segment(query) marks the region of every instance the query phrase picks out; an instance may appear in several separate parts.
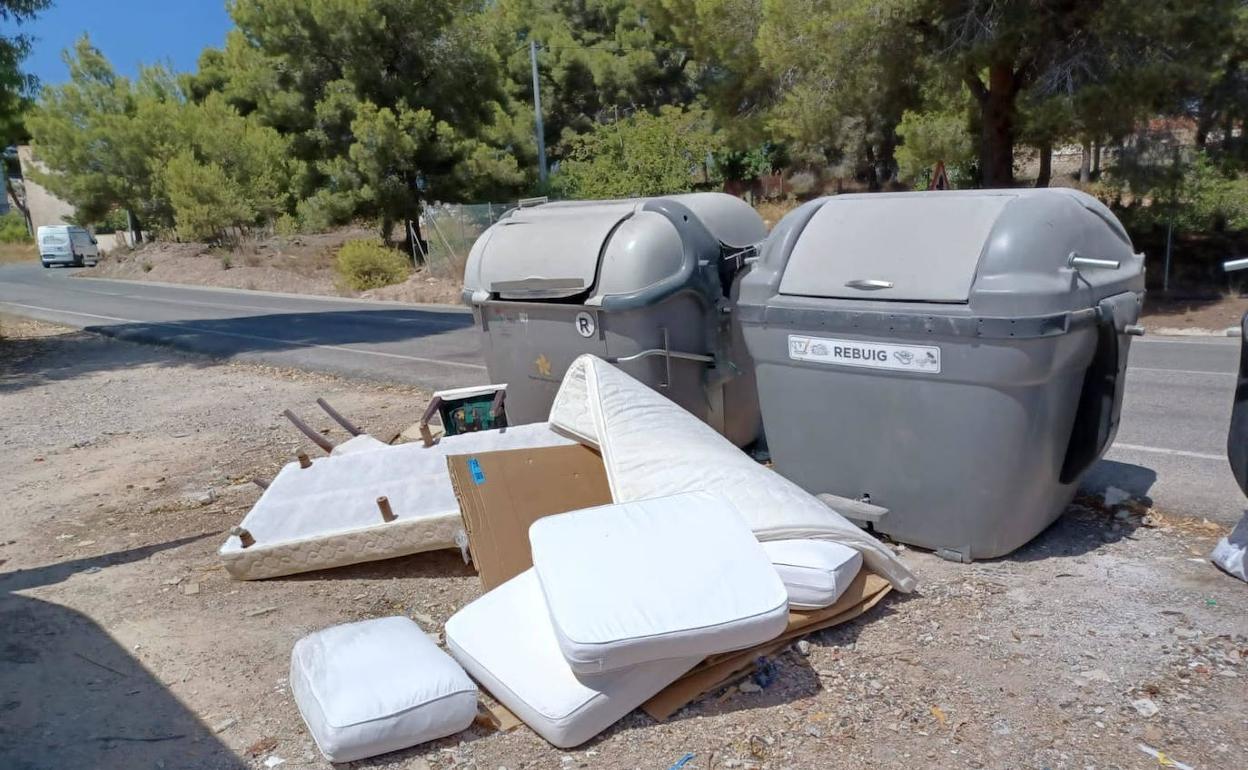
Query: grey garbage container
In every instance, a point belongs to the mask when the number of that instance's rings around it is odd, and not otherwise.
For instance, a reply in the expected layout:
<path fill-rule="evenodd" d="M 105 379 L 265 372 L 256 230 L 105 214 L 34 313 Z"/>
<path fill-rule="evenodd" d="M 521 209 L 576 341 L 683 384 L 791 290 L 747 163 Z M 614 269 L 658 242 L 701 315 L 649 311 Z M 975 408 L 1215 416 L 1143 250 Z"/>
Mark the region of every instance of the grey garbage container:
<path fill-rule="evenodd" d="M 767 441 L 777 470 L 811 492 L 843 504 L 847 516 L 901 541 L 927 547 L 960 562 L 1003 555 L 1021 546 L 1050 524 L 1071 500 L 1081 476 L 1109 445 L 1117 428 L 1129 345 L 1143 299 L 1143 260 L 1112 213 L 1092 197 L 1067 188 L 848 195 L 817 199 L 788 214 L 771 233 L 757 265 L 742 281 L 738 310 L 756 370 Z"/>
<path fill-rule="evenodd" d="M 738 277 L 767 234 L 763 220 L 742 200 L 720 193 L 698 193 L 646 199 L 551 203 L 517 208 L 480 236 L 466 262 L 463 294 L 483 335 L 485 356 L 491 382 L 507 383 L 506 411 L 511 425 L 545 420 L 565 371 L 577 356 L 589 352 L 612 362 L 665 395 L 743 447 L 757 438 L 761 424 L 752 367 L 733 310 Z"/>

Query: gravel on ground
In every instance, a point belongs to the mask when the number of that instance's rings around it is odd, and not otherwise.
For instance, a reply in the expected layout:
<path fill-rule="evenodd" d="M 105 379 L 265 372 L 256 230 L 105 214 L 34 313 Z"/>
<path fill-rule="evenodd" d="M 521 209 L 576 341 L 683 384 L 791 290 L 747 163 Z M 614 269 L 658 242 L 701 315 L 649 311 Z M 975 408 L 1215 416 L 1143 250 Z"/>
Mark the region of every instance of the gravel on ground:
<path fill-rule="evenodd" d="M 224 572 L 214 552 L 260 493 L 249 480 L 269 477 L 307 442 L 280 416 L 288 406 L 327 431 L 332 425 L 313 405 L 318 396 L 386 440 L 419 417 L 427 395 L 417 390 L 201 358 L 31 322 L 4 319 L 0 351 L 0 500 L 0 766 L 19 768 L 261 768 L 326 768 L 297 713 L 287 683 L 290 649 L 299 636 L 335 623 L 404 614 L 436 636 L 449 616 L 480 593 L 478 580 L 456 552 L 439 552 L 268 581 L 236 582 Z M 1078 500 L 1054 526 L 1010 557 L 965 566 L 899 547 L 922 581 L 914 595 L 893 595 L 862 618 L 794 645 L 775 658 L 775 683 L 727 687 L 686 708 L 662 725 L 637 712 L 572 752 L 553 749 L 524 726 L 504 735 L 480 727 L 419 747 L 351 764 L 363 768 L 668 768 L 690 752 L 685 768 L 943 767 L 1144 768 L 1159 764 L 1142 746 L 1195 768 L 1242 768 L 1248 751 L 1248 586 L 1218 571 L 1204 559 L 1224 527 L 1147 509 L 1138 501 Z"/>

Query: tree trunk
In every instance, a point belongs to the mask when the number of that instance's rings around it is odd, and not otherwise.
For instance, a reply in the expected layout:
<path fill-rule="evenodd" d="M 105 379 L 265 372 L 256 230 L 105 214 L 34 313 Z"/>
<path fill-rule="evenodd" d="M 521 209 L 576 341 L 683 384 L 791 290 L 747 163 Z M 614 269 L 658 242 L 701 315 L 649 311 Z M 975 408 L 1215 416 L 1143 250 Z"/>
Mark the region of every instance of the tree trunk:
<path fill-rule="evenodd" d="M 1039 170 L 1035 186 L 1038 188 L 1048 187 L 1051 181 L 1052 171 L 1052 142 L 1046 140 L 1039 146 Z"/>
<path fill-rule="evenodd" d="M 867 165 L 867 179 L 869 191 L 874 192 L 879 191 L 880 187 L 879 177 L 877 172 L 875 152 L 873 146 L 868 142 L 865 149 Z"/>
<path fill-rule="evenodd" d="M 1017 84 L 1012 68 L 1009 63 L 997 63 L 990 66 L 988 86 L 984 86 L 977 76 L 973 76 L 972 91 L 976 94 L 981 110 L 980 162 L 983 187 L 1008 187 L 1013 185 L 1013 150 L 1015 138 L 1015 115 Z"/>
<path fill-rule="evenodd" d="M 1090 172 L 1092 151 L 1090 142 L 1086 140 L 1082 143 L 1081 154 L 1081 159 L 1079 177 L 1080 184 L 1086 184 L 1090 182 Z"/>
<path fill-rule="evenodd" d="M 11 177 L 5 173 L 5 185 L 8 196 L 23 217 L 29 234 L 33 237 L 34 233 L 33 225 L 28 207 L 24 199 L 24 186 L 23 189 L 23 194 L 20 194 L 15 186 Z"/>
<path fill-rule="evenodd" d="M 130 209 L 126 209 L 128 227 L 131 237 L 132 245 L 136 246 L 143 242 L 142 224 L 138 216 Z"/>

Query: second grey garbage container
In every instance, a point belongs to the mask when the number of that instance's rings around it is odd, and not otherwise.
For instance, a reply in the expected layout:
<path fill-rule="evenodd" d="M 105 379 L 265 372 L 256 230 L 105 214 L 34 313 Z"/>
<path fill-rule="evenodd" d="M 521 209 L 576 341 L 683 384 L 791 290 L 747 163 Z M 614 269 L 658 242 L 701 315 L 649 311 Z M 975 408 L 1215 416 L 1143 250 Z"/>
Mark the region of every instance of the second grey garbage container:
<path fill-rule="evenodd" d="M 1114 215 L 1095 199 L 1074 190 L 1048 189 L 845 195 L 815 200 L 790 213 L 772 232 L 753 271 L 742 282 L 738 311 L 756 368 L 766 435 L 777 470 L 812 493 L 871 503 L 844 512 L 898 540 L 934 549 L 948 558 L 966 561 L 1003 555 L 1023 545 L 1055 519 L 1074 495 L 1080 476 L 1103 454 L 1117 429 L 1129 343 L 1143 298 L 1143 261 Z"/>
<path fill-rule="evenodd" d="M 482 332 L 490 381 L 507 384 L 506 411 L 511 425 L 545 420 L 565 371 L 576 357 L 588 352 L 609 360 L 696 415 L 740 446 L 755 440 L 761 424 L 751 363 L 732 310 L 739 274 L 767 233 L 761 217 L 742 200 L 720 193 L 697 193 L 650 199 L 549 203 L 516 209 L 485 232 L 473 246 L 465 268 L 463 296 Z"/>

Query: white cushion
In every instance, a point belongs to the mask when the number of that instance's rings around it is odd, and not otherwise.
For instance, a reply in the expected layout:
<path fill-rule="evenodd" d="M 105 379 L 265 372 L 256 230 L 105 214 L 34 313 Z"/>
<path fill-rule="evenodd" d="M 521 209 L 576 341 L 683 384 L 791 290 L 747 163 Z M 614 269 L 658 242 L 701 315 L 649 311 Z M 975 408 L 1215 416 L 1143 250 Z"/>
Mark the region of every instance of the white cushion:
<path fill-rule="evenodd" d="M 546 740 L 557 747 L 570 748 L 591 739 L 696 665 L 701 657 L 674 659 L 639 665 L 628 670 L 579 679 L 564 660 L 548 616 L 542 592 L 532 568 L 491 591 L 457 612 L 445 625 L 448 650 L 485 689 Z"/>
<path fill-rule="evenodd" d="M 476 686 L 450 656 L 440 650 L 412 620 L 402 617 L 390 617 L 335 626 L 309 635 L 296 642 L 292 654 L 290 682 L 295 701 L 319 749 L 330 762 L 345 762 L 381 754 L 450 735 L 470 726 L 477 712 Z"/>
<path fill-rule="evenodd" d="M 787 592 L 758 541 L 730 500 L 704 491 L 605 506 L 541 518 L 531 526 L 529 534 L 535 572 L 539 578 L 559 644 L 572 670 L 580 674 L 598 674 L 658 660 L 708 655 L 753 646 L 778 636 L 787 625 Z"/>
<path fill-rule="evenodd" d="M 789 606 L 795 609 L 819 609 L 829 606 L 837 601 L 861 569 L 863 556 L 859 551 L 841 544 L 823 540 L 781 540 L 761 543 L 788 592 Z"/>

